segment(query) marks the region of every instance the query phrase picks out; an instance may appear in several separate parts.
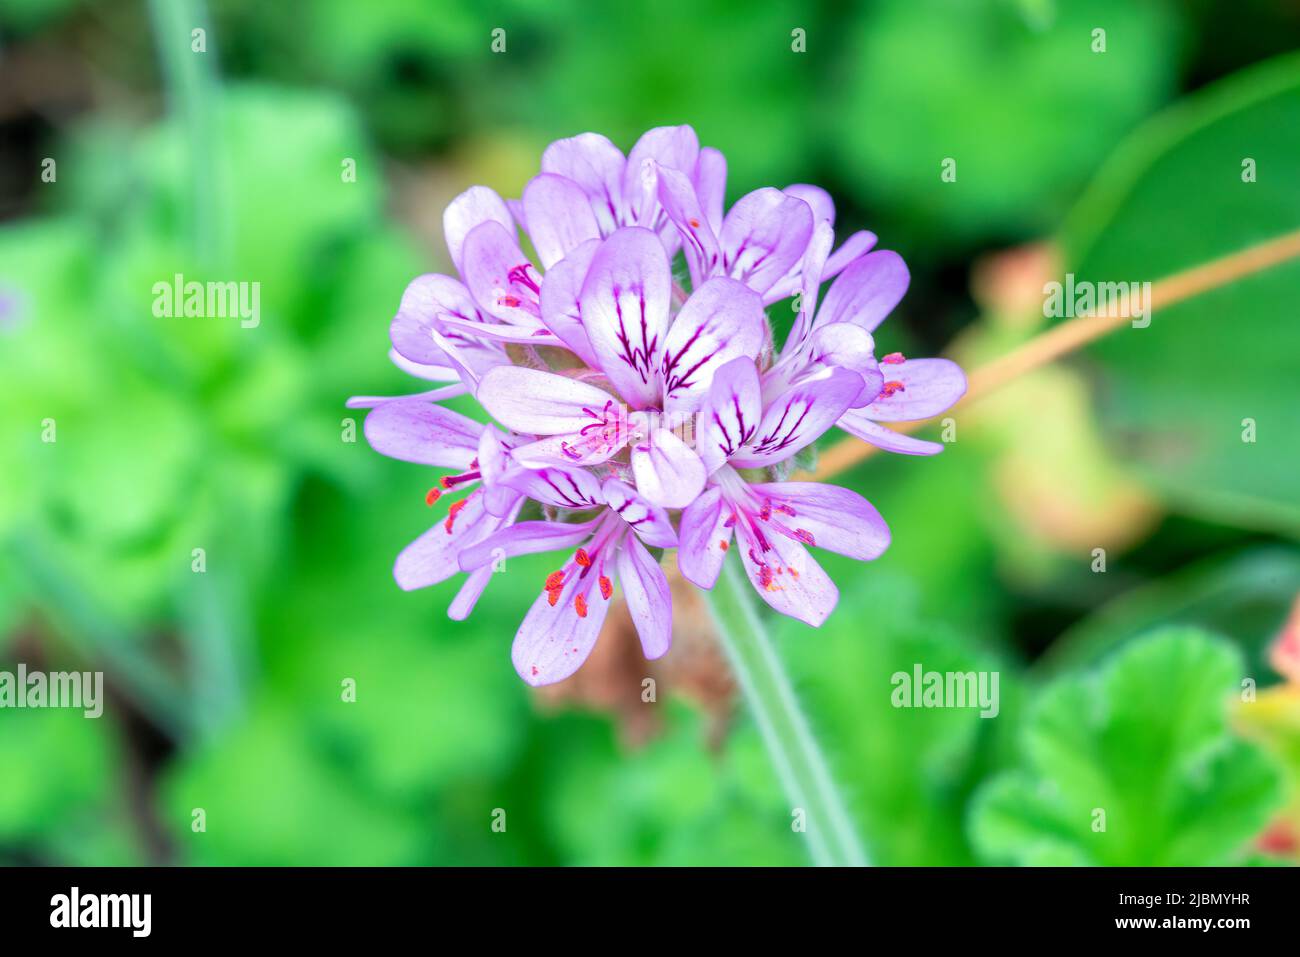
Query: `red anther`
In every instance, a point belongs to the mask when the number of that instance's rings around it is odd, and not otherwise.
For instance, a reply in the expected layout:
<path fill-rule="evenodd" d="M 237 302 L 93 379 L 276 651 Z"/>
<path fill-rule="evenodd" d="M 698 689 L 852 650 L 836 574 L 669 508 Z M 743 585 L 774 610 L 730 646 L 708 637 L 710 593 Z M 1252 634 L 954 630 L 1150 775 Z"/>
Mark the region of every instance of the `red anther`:
<path fill-rule="evenodd" d="M 548 592 L 548 601 L 550 606 L 554 607 L 557 603 L 559 595 L 559 590 Z"/>
<path fill-rule="evenodd" d="M 469 499 L 462 499 L 453 503 L 449 508 L 448 515 L 444 525 L 445 530 L 448 534 L 452 534 L 455 519 L 459 512 L 464 508 Z"/>
<path fill-rule="evenodd" d="M 425 497 L 426 505 L 432 506 L 440 497 L 442 493 L 437 487 L 435 487 L 428 490 Z"/>
<path fill-rule="evenodd" d="M 773 580 L 773 573 L 771 567 L 766 564 L 760 565 L 760 580 L 763 586 L 767 587 L 771 585 Z"/>
<path fill-rule="evenodd" d="M 580 618 L 586 618 L 588 610 L 585 597 L 580 593 L 574 596 L 574 607 L 576 612 Z"/>
<path fill-rule="evenodd" d="M 559 590 L 563 587 L 565 579 L 565 575 L 563 570 L 558 570 L 549 574 L 545 581 L 544 590 L 551 592 Z"/>
<path fill-rule="evenodd" d="M 723 539 L 719 541 L 719 545 L 722 551 L 726 552 L 729 549 L 730 545 L 729 541 Z"/>
<path fill-rule="evenodd" d="M 905 391 L 904 385 L 901 381 L 892 380 L 884 383 L 880 395 L 882 397 L 889 397 L 898 392 Z"/>
<path fill-rule="evenodd" d="M 692 229 L 697 229 L 700 227 L 700 223 L 696 218 L 692 218 L 687 221 Z"/>
<path fill-rule="evenodd" d="M 791 517 L 795 517 L 797 513 L 794 508 L 787 504 L 782 503 L 775 506 L 775 510 Z"/>
<path fill-rule="evenodd" d="M 766 521 L 770 520 L 772 513 L 772 506 L 770 502 L 764 502 L 760 510 L 759 516 L 761 520 Z"/>
<path fill-rule="evenodd" d="M 806 545 L 812 546 L 816 544 L 813 534 L 807 530 L 802 528 L 797 528 L 795 531 L 795 535 L 798 540 Z"/>
<path fill-rule="evenodd" d="M 498 303 L 507 307 L 514 308 L 520 306 L 521 302 L 519 298 L 512 295 L 501 296 Z"/>
<path fill-rule="evenodd" d="M 611 580 L 606 576 L 602 574 L 598 579 L 599 586 L 602 597 L 607 601 L 611 597 L 613 588 Z"/>
<path fill-rule="evenodd" d="M 734 526 L 738 520 L 738 514 L 733 511 L 729 518 L 724 523 L 724 527 L 729 529 L 734 527 Z"/>
<path fill-rule="evenodd" d="M 584 568 L 590 567 L 591 561 L 589 556 L 585 549 L 579 548 L 576 552 L 574 557 L 577 564 Z"/>
<path fill-rule="evenodd" d="M 906 361 L 903 353 L 899 352 L 893 352 L 886 355 L 880 359 L 880 362 L 884 364 L 900 364 Z"/>
<path fill-rule="evenodd" d="M 452 476 L 444 476 L 438 481 L 443 490 L 449 490 L 453 487 L 453 483 L 451 480 Z"/>

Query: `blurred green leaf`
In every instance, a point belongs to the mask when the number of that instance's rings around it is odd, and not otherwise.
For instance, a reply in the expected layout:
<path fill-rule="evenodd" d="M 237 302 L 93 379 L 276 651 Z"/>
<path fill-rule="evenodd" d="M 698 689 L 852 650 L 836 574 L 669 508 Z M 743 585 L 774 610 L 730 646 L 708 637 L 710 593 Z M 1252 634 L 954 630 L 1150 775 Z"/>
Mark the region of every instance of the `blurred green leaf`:
<path fill-rule="evenodd" d="M 694 125 L 703 144 L 720 148 L 727 154 L 730 193 L 736 197 L 762 184 L 786 185 L 792 178 L 809 175 L 809 147 L 814 135 L 814 114 L 807 108 L 819 44 L 830 42 L 812 29 L 821 17 L 806 9 L 793 16 L 778 4 L 750 5 L 741 16 L 727 0 L 662 0 L 650 7 L 636 4 L 588 4 L 566 0 L 544 19 L 546 66 L 528 72 L 506 88 L 507 102 L 501 105 L 538 125 L 547 136 L 570 136 L 590 129 L 608 135 L 626 154 L 641 134 L 651 127 L 684 123 Z M 792 52 L 792 29 L 811 31 L 809 54 Z M 653 43 L 631 42 L 650 33 L 662 39 Z"/>
<path fill-rule="evenodd" d="M 233 729 L 218 742 L 191 755 L 172 769 L 162 787 L 165 822 L 188 862 L 201 865 L 283 866 L 288 865 L 401 865 L 421 862 L 429 833 L 414 814 L 373 801 L 314 748 L 301 723 L 289 712 L 269 706 L 256 708 L 248 723 Z M 195 809 L 204 811 L 206 831 L 194 831 Z"/>
<path fill-rule="evenodd" d="M 1300 552 L 1280 546 L 1262 546 L 1223 556 L 1215 556 L 1187 566 L 1167 576 L 1145 582 L 1105 604 L 1061 634 L 1035 666 L 1043 675 L 1096 664 L 1107 654 L 1145 632 L 1162 625 L 1188 626 L 1224 634 L 1231 633 L 1246 654 L 1247 671 L 1264 685 L 1271 670 L 1265 660 L 1268 646 L 1279 632 L 1300 589 Z"/>
<path fill-rule="evenodd" d="M 0 844 L 24 842 L 41 843 L 75 821 L 102 813 L 111 802 L 110 791 L 116 778 L 111 766 L 116 752 L 104 719 L 87 719 L 81 711 L 54 709 L 5 709 L 0 712 L 0 767 L 4 768 L 4 781 L 0 791 Z M 5 663 L 5 670 L 13 671 L 12 663 Z"/>
<path fill-rule="evenodd" d="M 831 152 L 844 176 L 872 201 L 902 218 L 901 227 L 933 243 L 996 233 L 1026 235 L 1054 226 L 1067 204 L 1116 139 L 1173 91 L 1177 27 L 1170 4 L 1129 0 L 1036 3 L 1033 15 L 1009 0 L 884 0 L 865 6 L 844 45 L 843 82 L 830 89 Z M 955 181 L 940 179 L 947 160 L 955 161 Z M 1096 29 L 1104 30 L 1105 52 L 1093 51 Z"/>
<path fill-rule="evenodd" d="M 1022 732 L 1025 767 L 994 778 L 981 789 L 971 812 L 971 836 L 983 859 L 994 863 L 1177 866 L 1221 865 L 1235 861 L 1246 843 L 1262 829 L 1282 799 L 1280 773 L 1260 749 L 1228 735 L 1226 711 L 1230 694 L 1239 689 L 1241 657 L 1226 642 L 1194 629 L 1169 629 L 1131 644 L 1096 673 L 1060 679 L 1042 692 Z"/>
<path fill-rule="evenodd" d="M 1154 313 L 1149 328 L 1126 327 L 1095 344 L 1088 353 L 1098 363 L 1100 410 L 1118 455 L 1131 463 L 1175 505 L 1221 521 L 1259 527 L 1283 526 L 1300 535 L 1300 509 L 1295 492 L 1294 450 L 1300 446 L 1300 419 L 1295 415 L 1294 304 L 1300 297 L 1300 262 L 1292 261 Z M 1300 56 L 1288 56 L 1251 69 L 1198 94 L 1143 129 L 1124 147 L 1080 204 L 1063 236 L 1075 281 L 1155 281 L 1294 230 L 1300 214 Z M 1258 430 L 1255 442 L 1243 439 L 1249 422 Z M 1249 164 L 1254 164 L 1257 179 L 1248 182 Z"/>

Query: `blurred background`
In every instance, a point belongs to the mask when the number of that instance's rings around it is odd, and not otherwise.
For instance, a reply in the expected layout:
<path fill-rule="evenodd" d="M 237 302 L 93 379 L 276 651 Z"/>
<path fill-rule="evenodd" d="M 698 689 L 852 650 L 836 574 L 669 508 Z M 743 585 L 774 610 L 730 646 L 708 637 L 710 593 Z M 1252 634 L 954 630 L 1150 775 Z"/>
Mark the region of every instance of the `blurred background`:
<path fill-rule="evenodd" d="M 367 447 L 346 397 L 417 390 L 387 359 L 388 326 L 406 282 L 421 272 L 451 271 L 439 224 L 446 201 L 476 182 L 517 197 L 551 138 L 598 130 L 627 150 L 647 127 L 687 122 L 729 159 L 728 201 L 758 186 L 816 182 L 836 197 L 840 233 L 870 227 L 911 266 L 911 291 L 877 336 L 883 351 L 954 355 L 972 368 L 1044 329 L 1043 284 L 1069 270 L 1081 278 L 1151 281 L 1300 227 L 1300 4 L 1285 0 L 888 0 L 818 3 L 334 0 L 286 4 L 228 0 L 0 0 L 0 669 L 103 670 L 109 701 L 100 720 L 60 710 L 0 710 L 0 862 L 11 864 L 805 864 L 801 836 L 696 600 L 681 595 L 674 650 L 650 666 L 617 616 L 576 678 L 536 694 L 513 674 L 508 645 L 552 559 L 515 559 L 467 623 L 444 616 L 455 585 L 402 594 L 390 578 L 394 555 L 428 526 L 429 470 L 384 459 Z M 1293 263 L 1186 302 L 1021 381 L 958 416 L 956 441 L 934 460 L 874 456 L 840 480 L 872 499 L 895 531 L 892 549 L 870 566 L 819 554 L 841 588 L 842 606 L 821 630 L 776 622 L 779 645 L 872 857 L 881 864 L 1293 864 L 1300 856 L 1300 510 L 1299 267 Z M 890 676 L 919 662 L 931 670 L 998 670 L 1001 713 L 892 708 Z M 175 275 L 261 283 L 261 322 L 154 316 L 152 286 Z"/>

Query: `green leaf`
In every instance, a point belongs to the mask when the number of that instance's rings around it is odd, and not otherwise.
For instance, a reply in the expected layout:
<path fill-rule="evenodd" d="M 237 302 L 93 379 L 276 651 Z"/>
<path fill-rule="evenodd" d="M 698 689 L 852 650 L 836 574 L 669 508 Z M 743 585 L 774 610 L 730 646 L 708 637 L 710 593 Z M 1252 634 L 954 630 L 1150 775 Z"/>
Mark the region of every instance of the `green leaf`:
<path fill-rule="evenodd" d="M 1089 350 L 1099 367 L 1100 412 L 1118 456 L 1137 465 L 1142 475 L 1176 505 L 1220 521 L 1250 526 L 1285 527 L 1300 535 L 1300 507 L 1295 494 L 1294 451 L 1300 444 L 1300 418 L 1295 415 L 1294 304 L 1300 297 L 1300 262 L 1292 261 L 1154 313 L 1147 328 L 1124 327 Z M 1246 71 L 1188 100 L 1142 130 L 1123 148 L 1078 207 L 1063 237 L 1075 281 L 1143 282 L 1157 280 L 1295 230 L 1300 213 L 1300 56 L 1289 56 Z M 1255 441 L 1243 439 L 1251 422 Z"/>
<path fill-rule="evenodd" d="M 1236 650 L 1226 642 L 1194 629 L 1166 629 L 1134 643 L 1096 672 L 1062 679 L 1043 690 L 1021 735 L 1024 766 L 993 779 L 981 789 L 973 805 L 970 831 L 982 858 L 995 863 L 1178 866 L 1218 865 L 1237 860 L 1248 841 L 1262 829 L 1282 799 L 1280 773 L 1262 751 L 1229 735 L 1226 715 L 1229 695 L 1238 688 L 1242 664 Z"/>

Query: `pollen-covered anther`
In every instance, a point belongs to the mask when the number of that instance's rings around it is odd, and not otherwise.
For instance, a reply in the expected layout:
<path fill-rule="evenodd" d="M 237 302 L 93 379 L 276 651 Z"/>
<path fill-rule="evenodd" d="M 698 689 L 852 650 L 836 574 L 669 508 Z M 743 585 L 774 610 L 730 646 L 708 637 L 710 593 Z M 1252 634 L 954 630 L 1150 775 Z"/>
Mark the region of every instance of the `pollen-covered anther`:
<path fill-rule="evenodd" d="M 564 586 L 565 576 L 563 570 L 558 570 L 549 574 L 544 583 L 544 590 L 547 594 L 549 603 L 553 608 L 556 605 L 560 594 Z"/>
<path fill-rule="evenodd" d="M 574 559 L 578 565 L 584 568 L 589 568 L 591 564 L 591 560 L 585 549 L 579 548 L 575 553 Z"/>
<path fill-rule="evenodd" d="M 794 533 L 796 538 L 805 545 L 814 546 L 815 542 L 814 535 L 806 529 L 800 528 L 795 528 Z"/>
<path fill-rule="evenodd" d="M 884 383 L 880 393 L 880 397 L 887 398 L 898 392 L 905 391 L 905 385 L 901 382 L 896 380 L 892 380 Z"/>
<path fill-rule="evenodd" d="M 797 514 L 793 507 L 784 503 L 774 505 L 775 510 L 791 517 L 795 517 Z"/>
<path fill-rule="evenodd" d="M 725 552 L 729 550 L 730 544 L 728 540 L 724 539 L 720 539 L 718 544 L 721 550 Z"/>
<path fill-rule="evenodd" d="M 687 221 L 692 229 L 697 229 L 700 227 L 700 223 L 696 218 L 691 218 Z"/>
<path fill-rule="evenodd" d="M 613 586 L 611 580 L 602 573 L 598 579 L 599 588 L 602 596 L 605 600 L 609 600 L 612 596 Z"/>
<path fill-rule="evenodd" d="M 453 503 L 449 508 L 448 515 L 443 526 L 448 534 L 452 533 L 455 520 L 460 511 L 464 508 L 469 499 L 462 499 Z"/>
<path fill-rule="evenodd" d="M 576 612 L 580 618 L 586 618 L 588 611 L 587 603 L 584 595 L 580 593 L 574 596 L 574 607 Z"/>
<path fill-rule="evenodd" d="M 770 502 L 764 502 L 760 510 L 759 517 L 764 521 L 770 520 L 773 510 Z"/>
<path fill-rule="evenodd" d="M 431 506 L 436 503 L 441 496 L 442 492 L 439 488 L 433 487 L 428 490 L 425 497 L 426 506 L 427 505 Z"/>
<path fill-rule="evenodd" d="M 892 352 L 882 357 L 879 361 L 883 364 L 897 365 L 906 361 L 904 354 L 900 352 Z"/>

